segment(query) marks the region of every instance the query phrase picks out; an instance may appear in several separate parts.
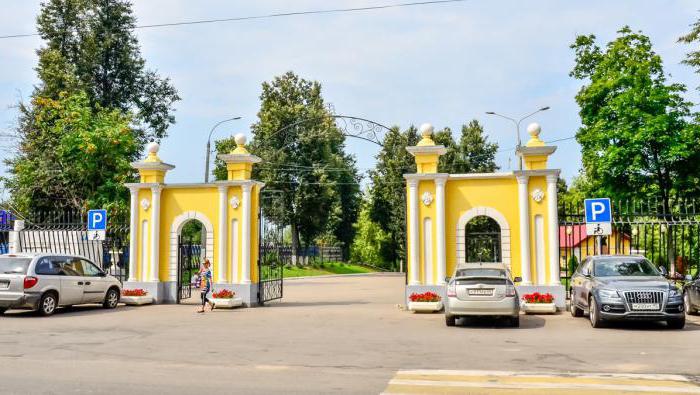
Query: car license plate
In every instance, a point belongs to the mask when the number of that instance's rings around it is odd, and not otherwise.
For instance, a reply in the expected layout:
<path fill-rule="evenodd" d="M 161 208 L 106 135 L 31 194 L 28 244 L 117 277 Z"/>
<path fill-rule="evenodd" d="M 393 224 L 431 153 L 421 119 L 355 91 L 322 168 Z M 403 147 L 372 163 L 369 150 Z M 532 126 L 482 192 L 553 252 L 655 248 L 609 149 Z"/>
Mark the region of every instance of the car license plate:
<path fill-rule="evenodd" d="M 9 288 L 9 284 L 10 284 L 9 280 L 0 280 L 0 289 L 5 289 Z"/>
<path fill-rule="evenodd" d="M 493 289 L 469 289 L 468 291 L 468 295 L 485 296 L 491 296 L 493 293 Z"/>
<path fill-rule="evenodd" d="M 633 303 L 631 306 L 633 311 L 634 310 L 659 310 L 661 306 L 657 303 Z"/>

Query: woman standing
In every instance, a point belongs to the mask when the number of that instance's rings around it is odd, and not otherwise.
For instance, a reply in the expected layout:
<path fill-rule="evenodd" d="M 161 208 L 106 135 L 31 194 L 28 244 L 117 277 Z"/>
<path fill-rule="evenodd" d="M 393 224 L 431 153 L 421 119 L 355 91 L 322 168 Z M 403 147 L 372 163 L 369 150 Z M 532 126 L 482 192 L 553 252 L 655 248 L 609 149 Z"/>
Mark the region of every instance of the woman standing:
<path fill-rule="evenodd" d="M 210 305 L 210 309 L 213 310 L 214 304 L 209 300 L 207 296 L 211 289 L 212 276 L 210 268 L 211 264 L 207 258 L 204 263 L 202 268 L 200 269 L 199 274 L 201 281 L 200 285 L 201 293 L 201 299 L 202 301 L 201 310 L 198 310 L 199 313 L 204 313 L 207 302 Z"/>

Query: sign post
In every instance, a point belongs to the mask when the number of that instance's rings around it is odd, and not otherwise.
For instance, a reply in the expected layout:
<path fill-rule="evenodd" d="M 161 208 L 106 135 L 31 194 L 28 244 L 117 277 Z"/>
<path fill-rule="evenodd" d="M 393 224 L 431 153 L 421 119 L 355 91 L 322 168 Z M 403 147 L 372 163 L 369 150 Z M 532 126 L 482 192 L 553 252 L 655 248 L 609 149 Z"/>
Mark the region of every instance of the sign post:
<path fill-rule="evenodd" d="M 97 210 L 88 210 L 88 240 L 93 241 L 104 241 L 106 237 L 107 219 L 107 213 L 105 209 L 101 209 Z"/>

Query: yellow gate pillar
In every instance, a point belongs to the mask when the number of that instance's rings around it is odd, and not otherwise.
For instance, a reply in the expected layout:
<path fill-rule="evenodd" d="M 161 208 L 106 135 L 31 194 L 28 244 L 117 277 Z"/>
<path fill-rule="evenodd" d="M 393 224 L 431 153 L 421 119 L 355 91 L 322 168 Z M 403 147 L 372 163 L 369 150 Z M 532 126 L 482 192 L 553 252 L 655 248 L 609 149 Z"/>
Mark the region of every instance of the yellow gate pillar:
<path fill-rule="evenodd" d="M 407 276 L 406 299 L 414 292 L 432 291 L 445 295 L 445 276 L 451 276 L 457 266 L 468 266 L 484 260 L 502 262 L 511 272 L 513 277 L 521 277 L 522 281 L 517 284 L 520 294 L 535 291 L 552 293 L 559 308 L 564 308 L 565 291 L 560 282 L 557 205 L 557 181 L 560 170 L 548 168 L 547 159 L 557 148 L 545 144 L 539 137 L 541 129 L 536 123 L 527 127 L 531 137 L 527 144 L 516 151 L 524 163 L 524 170 L 516 171 L 485 173 L 449 174 L 439 172 L 439 159 L 446 151 L 445 147 L 435 144 L 432 138 L 433 127 L 425 123 L 420 129 L 422 137 L 418 145 L 406 148 L 415 158 L 417 173 L 403 175 L 407 182 Z M 476 224 L 489 224 L 490 229 L 496 227 L 498 231 L 489 233 L 490 241 L 489 254 L 485 254 L 477 242 L 480 235 L 470 233 L 470 224 L 477 220 Z"/>
<path fill-rule="evenodd" d="M 245 149 L 246 137 L 240 133 L 235 138 L 238 147 L 230 153 L 218 156 L 227 164 L 228 179 L 209 183 L 165 183 L 165 174 L 175 166 L 163 162 L 157 155 L 159 147 L 156 143 L 149 144 L 147 159 L 131 164 L 139 173 L 140 179 L 138 183 L 125 184 L 131 190 L 131 227 L 129 277 L 124 288 L 143 288 L 152 295 L 157 303 L 175 303 L 187 296 L 186 289 L 189 278 L 181 270 L 179 238 L 185 224 L 191 221 L 198 221 L 203 227 L 201 260 L 208 259 L 212 262 L 213 290 L 228 289 L 234 291 L 244 305 L 255 305 L 257 301 L 258 279 L 257 267 L 258 245 L 258 221 L 259 193 L 264 184 L 251 179 L 252 166 L 262 160 Z M 199 297 L 194 289 L 192 297 Z"/>

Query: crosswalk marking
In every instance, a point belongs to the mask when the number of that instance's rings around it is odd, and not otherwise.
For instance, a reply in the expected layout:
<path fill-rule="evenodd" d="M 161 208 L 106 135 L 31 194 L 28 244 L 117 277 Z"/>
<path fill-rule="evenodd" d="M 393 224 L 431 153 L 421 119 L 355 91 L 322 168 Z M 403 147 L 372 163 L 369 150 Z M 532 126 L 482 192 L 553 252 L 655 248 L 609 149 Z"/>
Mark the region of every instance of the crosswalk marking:
<path fill-rule="evenodd" d="M 598 395 L 607 393 L 642 394 L 700 394 L 700 385 L 686 376 L 659 374 L 629 374 L 583 373 L 579 374 L 462 370 L 400 370 L 389 382 L 383 395 L 412 394 L 450 394 L 457 393 L 480 394 L 564 394 L 594 394 Z"/>

